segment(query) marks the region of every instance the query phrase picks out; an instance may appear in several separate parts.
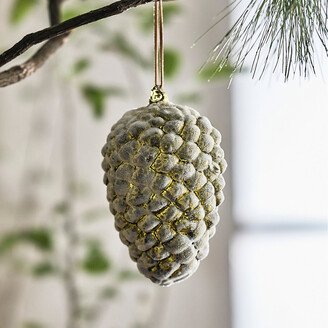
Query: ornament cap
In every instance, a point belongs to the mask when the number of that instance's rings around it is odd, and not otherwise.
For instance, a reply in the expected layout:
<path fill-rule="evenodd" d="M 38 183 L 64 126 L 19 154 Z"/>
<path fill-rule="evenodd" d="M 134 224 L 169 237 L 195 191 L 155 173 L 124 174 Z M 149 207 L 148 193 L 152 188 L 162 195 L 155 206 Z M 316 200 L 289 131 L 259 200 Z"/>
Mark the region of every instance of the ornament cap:
<path fill-rule="evenodd" d="M 152 88 L 149 102 L 150 104 L 154 103 L 163 102 L 168 102 L 168 98 L 167 94 L 163 91 L 162 87 L 156 85 Z"/>

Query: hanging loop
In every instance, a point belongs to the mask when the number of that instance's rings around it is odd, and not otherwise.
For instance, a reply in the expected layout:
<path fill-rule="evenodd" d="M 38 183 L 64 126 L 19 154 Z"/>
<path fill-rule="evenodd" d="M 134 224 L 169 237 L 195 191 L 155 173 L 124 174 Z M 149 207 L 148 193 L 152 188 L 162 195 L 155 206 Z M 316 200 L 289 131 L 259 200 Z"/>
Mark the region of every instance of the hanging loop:
<path fill-rule="evenodd" d="M 164 25 L 163 18 L 163 5 L 162 0 L 154 0 L 154 35 L 155 69 L 155 86 L 162 88 L 164 81 L 164 42 L 163 23 Z"/>
<path fill-rule="evenodd" d="M 167 100 L 166 94 L 163 90 L 164 80 L 164 29 L 163 4 L 163 0 L 154 0 L 154 60 L 155 68 L 154 66 L 155 76 L 155 85 L 151 92 L 150 103 L 154 103 Z"/>

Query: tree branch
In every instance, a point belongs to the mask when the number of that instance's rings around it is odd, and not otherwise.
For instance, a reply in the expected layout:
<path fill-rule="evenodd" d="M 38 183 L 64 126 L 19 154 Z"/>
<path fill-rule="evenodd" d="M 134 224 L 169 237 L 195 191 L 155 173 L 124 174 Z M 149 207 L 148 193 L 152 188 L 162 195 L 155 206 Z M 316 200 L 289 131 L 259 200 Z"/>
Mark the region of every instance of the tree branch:
<path fill-rule="evenodd" d="M 68 34 L 54 39 L 49 41 L 44 45 L 28 60 L 22 64 L 13 67 L 7 70 L 0 73 L 0 87 L 5 87 L 17 83 L 31 75 L 44 65 L 47 60 L 64 44 L 67 38 Z"/>
<path fill-rule="evenodd" d="M 50 40 L 44 45 L 28 60 L 22 64 L 13 67 L 7 70 L 0 73 L 0 87 L 5 87 L 18 82 L 22 80 L 31 75 L 45 64 L 45 63 L 64 43 L 68 35 L 69 34 L 65 34 L 61 36 Z M 48 0 L 48 11 L 50 23 L 53 26 L 60 23 L 60 5 L 65 0 Z"/>
<path fill-rule="evenodd" d="M 60 7 L 61 3 L 65 0 L 48 0 L 48 11 L 50 23 L 51 26 L 53 26 L 60 23 Z"/>
<path fill-rule="evenodd" d="M 101 20 L 108 17 L 120 14 L 129 9 L 153 1 L 151 0 L 121 0 L 103 7 L 75 17 L 58 24 L 60 15 L 59 11 L 60 5 L 63 0 L 48 0 L 49 16 L 51 23 L 57 24 L 52 26 L 27 35 L 12 47 L 0 55 L 0 67 L 10 62 L 29 49 L 33 46 L 48 40 L 29 60 L 22 64 L 11 68 L 0 73 L 0 87 L 5 87 L 18 82 L 24 79 L 32 74 L 44 64 L 65 42 L 70 32 L 75 29 L 84 25 Z"/>

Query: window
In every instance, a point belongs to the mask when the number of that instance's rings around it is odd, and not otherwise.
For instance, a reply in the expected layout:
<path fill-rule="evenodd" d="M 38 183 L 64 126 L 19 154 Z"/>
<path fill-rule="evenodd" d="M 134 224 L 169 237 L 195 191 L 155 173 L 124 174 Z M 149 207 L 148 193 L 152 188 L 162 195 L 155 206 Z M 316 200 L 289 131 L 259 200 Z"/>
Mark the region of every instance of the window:
<path fill-rule="evenodd" d="M 313 78 L 309 81 L 281 83 L 274 81 L 251 82 L 249 76 L 240 76 L 233 82 L 233 155 L 234 201 L 233 208 L 236 227 L 231 250 L 231 272 L 234 328 L 323 328 L 328 326 L 328 238 L 327 231 L 328 207 L 328 85 L 323 82 L 321 77 Z"/>

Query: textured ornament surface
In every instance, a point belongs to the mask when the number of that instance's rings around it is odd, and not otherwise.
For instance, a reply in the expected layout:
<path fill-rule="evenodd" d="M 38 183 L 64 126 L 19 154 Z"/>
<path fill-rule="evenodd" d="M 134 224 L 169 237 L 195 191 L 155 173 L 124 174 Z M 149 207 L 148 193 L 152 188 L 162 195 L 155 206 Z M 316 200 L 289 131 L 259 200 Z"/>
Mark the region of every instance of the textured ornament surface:
<path fill-rule="evenodd" d="M 123 243 L 128 246 L 131 259 L 136 262 L 140 272 L 157 284 L 167 286 L 185 279 L 196 271 L 200 261 L 208 255 L 210 238 L 214 235 L 219 220 L 218 207 L 223 201 L 224 180 L 222 175 L 226 167 L 223 151 L 220 147 L 221 135 L 211 124 L 209 120 L 192 108 L 162 102 L 129 111 L 113 126 L 102 152 L 104 159 L 102 165 L 105 172 L 104 182 L 107 186 L 107 198 L 110 203 L 110 209 L 115 217 L 115 226 Z"/>

